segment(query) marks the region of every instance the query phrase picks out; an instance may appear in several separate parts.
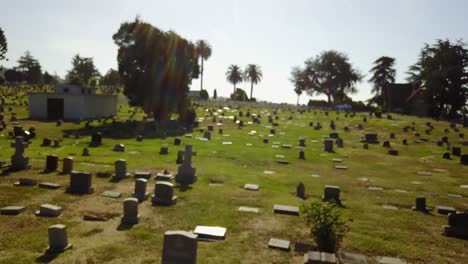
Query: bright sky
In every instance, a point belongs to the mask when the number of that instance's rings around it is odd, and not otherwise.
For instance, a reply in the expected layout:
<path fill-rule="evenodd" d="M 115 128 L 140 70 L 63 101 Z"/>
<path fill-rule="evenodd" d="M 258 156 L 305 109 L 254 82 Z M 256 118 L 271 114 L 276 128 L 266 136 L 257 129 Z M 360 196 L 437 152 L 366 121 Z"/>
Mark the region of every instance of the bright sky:
<path fill-rule="evenodd" d="M 468 40 L 468 1 L 462 0 L 306 0 L 139 0 L 81 0 L 77 1 L 49 0 L 36 1 L 16 0 L 2 2 L 0 6 L 0 26 L 5 32 L 8 42 L 8 62 L 2 62 L 4 66 L 16 66 L 16 61 L 26 50 L 30 50 L 33 56 L 39 60 L 44 70 L 64 76 L 71 67 L 71 58 L 75 53 L 92 58 L 102 75 L 110 68 L 117 68 L 116 56 L 117 48 L 112 39 L 121 22 L 133 20 L 137 14 L 145 21 L 163 30 L 172 30 L 190 40 L 206 39 L 212 45 L 213 55 L 205 64 L 204 86 L 212 97 L 212 91 L 216 88 L 219 96 L 228 96 L 234 88 L 225 79 L 225 72 L 230 64 L 239 64 L 242 68 L 251 63 L 260 65 L 264 75 L 263 81 L 254 88 L 254 97 L 267 101 L 295 103 L 297 98 L 289 79 L 291 68 L 318 54 L 322 51 L 333 49 L 346 53 L 354 65 L 366 76 L 365 81 L 358 85 L 359 93 L 352 97 L 358 101 L 370 98 L 369 71 L 374 60 L 383 55 L 396 58 L 397 81 L 404 81 L 408 66 L 414 64 L 424 43 L 434 43 L 434 39 Z M 192 83 L 192 89 L 198 90 L 200 86 L 199 79 Z M 301 95 L 301 103 L 306 103 L 309 97 Z M 246 83 L 245 87 L 249 95 L 250 85 Z"/>

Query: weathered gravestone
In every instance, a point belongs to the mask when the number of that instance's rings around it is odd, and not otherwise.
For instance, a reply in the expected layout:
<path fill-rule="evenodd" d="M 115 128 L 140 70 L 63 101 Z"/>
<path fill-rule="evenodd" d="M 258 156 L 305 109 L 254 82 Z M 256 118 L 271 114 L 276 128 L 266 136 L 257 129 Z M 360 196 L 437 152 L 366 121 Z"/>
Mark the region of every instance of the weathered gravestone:
<path fill-rule="evenodd" d="M 73 194 L 88 194 L 93 193 L 94 189 L 93 187 L 92 189 L 92 177 L 91 173 L 85 172 L 72 171 L 70 177 L 70 184 L 68 188 L 67 187 L 67 192 Z"/>
<path fill-rule="evenodd" d="M 60 215 L 63 209 L 59 206 L 50 204 L 41 204 L 39 210 L 38 210 L 34 213 L 39 216 L 52 217 L 56 217 Z"/>
<path fill-rule="evenodd" d="M 115 169 L 115 174 L 114 174 L 112 179 L 113 181 L 117 181 L 121 180 L 125 178 L 128 178 L 130 174 L 128 172 L 127 174 L 127 169 L 126 160 L 122 159 L 118 159 L 120 160 L 115 161 L 114 165 Z"/>
<path fill-rule="evenodd" d="M 125 152 L 125 145 L 123 144 L 116 144 L 114 147 L 113 151 L 116 152 Z"/>
<path fill-rule="evenodd" d="M 0 214 L 3 215 L 17 215 L 25 211 L 26 209 L 26 207 L 24 206 L 5 206 L 7 207 L 0 208 Z"/>
<path fill-rule="evenodd" d="M 197 180 L 196 172 L 196 168 L 192 166 L 192 145 L 187 144 L 185 147 L 184 160 L 182 164 L 178 167 L 178 172 L 176 176 L 175 180 L 182 185 L 187 185 L 195 183 Z"/>
<path fill-rule="evenodd" d="M 461 156 L 461 147 L 452 147 L 452 155 L 455 156 Z"/>
<path fill-rule="evenodd" d="M 364 138 L 363 141 L 370 144 L 377 144 L 379 143 L 378 139 L 378 135 L 373 133 L 367 133 Z"/>
<path fill-rule="evenodd" d="M 299 150 L 299 159 L 305 160 L 305 153 L 302 149 L 300 152 Z"/>
<path fill-rule="evenodd" d="M 42 143 L 41 146 L 47 147 L 45 146 L 50 146 L 52 141 L 51 140 L 50 138 L 44 138 Z"/>
<path fill-rule="evenodd" d="M 37 184 L 37 180 L 28 178 L 18 178 L 20 179 L 13 184 L 16 186 L 35 186 Z"/>
<path fill-rule="evenodd" d="M 143 178 L 137 178 L 135 181 L 134 191 L 132 195 L 133 197 L 137 198 L 139 202 L 145 201 L 149 194 L 146 190 L 147 188 L 147 180 Z"/>
<path fill-rule="evenodd" d="M 162 260 L 161 264 L 196 264 L 197 260 L 197 243 L 198 235 L 194 234 L 190 232 L 182 231 L 167 231 L 164 235 L 163 247 Z"/>
<path fill-rule="evenodd" d="M 11 147 L 15 147 L 15 152 L 13 156 L 11 158 L 11 164 L 10 169 L 14 171 L 25 170 L 23 169 L 28 169 L 32 166 L 29 163 L 29 157 L 26 156 L 24 152 L 27 147 L 28 147 L 28 143 L 23 141 L 25 140 L 20 136 L 15 138 L 15 143 L 11 143 Z"/>
<path fill-rule="evenodd" d="M 169 153 L 168 147 L 161 147 L 160 150 L 159 154 L 164 155 L 170 154 Z"/>
<path fill-rule="evenodd" d="M 56 171 L 58 168 L 58 156 L 54 155 L 48 155 L 46 158 L 46 167 L 44 171 L 44 172 L 48 172 L 47 173 Z"/>
<path fill-rule="evenodd" d="M 123 203 L 123 216 L 121 219 L 121 223 L 127 225 L 133 225 L 138 224 L 139 220 L 138 202 L 138 198 L 126 198 Z"/>
<path fill-rule="evenodd" d="M 72 170 L 73 172 L 73 163 L 74 159 L 72 157 L 68 157 L 63 159 L 63 163 L 62 174 L 67 174 L 71 173 Z"/>
<path fill-rule="evenodd" d="M 172 183 L 168 182 L 156 182 L 155 186 L 154 195 L 152 195 L 152 204 L 155 205 L 164 205 L 169 206 L 175 204 L 177 200 L 177 196 L 174 196 L 174 186 Z"/>
<path fill-rule="evenodd" d="M 468 154 L 462 154 L 460 157 L 460 163 L 464 165 L 468 165 Z"/>
<path fill-rule="evenodd" d="M 66 225 L 60 224 L 49 226 L 48 231 L 49 246 L 46 250 L 46 253 L 49 254 L 55 253 L 59 253 L 69 249 L 73 247 L 72 246 L 68 241 L 67 233 L 66 229 Z"/>

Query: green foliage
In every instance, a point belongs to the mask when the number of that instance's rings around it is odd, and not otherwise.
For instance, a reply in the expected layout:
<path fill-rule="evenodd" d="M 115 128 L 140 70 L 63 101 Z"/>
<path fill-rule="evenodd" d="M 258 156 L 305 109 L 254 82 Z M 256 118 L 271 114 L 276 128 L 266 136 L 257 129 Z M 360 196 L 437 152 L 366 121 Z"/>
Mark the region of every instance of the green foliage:
<path fill-rule="evenodd" d="M 310 232 L 318 247 L 319 251 L 333 253 L 337 252 L 339 246 L 348 230 L 346 223 L 337 205 L 332 202 L 328 203 L 316 202 L 311 202 L 310 204 L 306 204 L 301 207 L 301 216 L 305 218 L 307 224 L 310 228 Z"/>
<path fill-rule="evenodd" d="M 236 84 L 242 81 L 243 81 L 243 73 L 238 65 L 230 65 L 226 73 L 226 77 L 227 81 L 233 84 L 234 88 L 233 93 L 236 93 Z"/>
<path fill-rule="evenodd" d="M 467 102 L 468 98 L 468 50 L 464 47 L 466 46 L 463 42 L 459 41 L 452 43 L 448 40 L 438 40 L 437 43 L 431 46 L 427 44 L 422 50 L 417 63 L 410 67 L 410 81 L 424 88 L 427 102 L 429 106 L 430 116 L 435 117 L 455 118 L 461 116 L 463 112 L 468 112 Z"/>
<path fill-rule="evenodd" d="M 9 69 L 5 71 L 5 77 L 6 81 L 11 82 L 22 82 L 24 79 L 24 77 L 23 73 L 14 69 Z"/>
<path fill-rule="evenodd" d="M 22 79 L 28 82 L 28 84 L 42 84 L 43 82 L 43 77 L 40 62 L 32 56 L 29 51 L 26 51 L 25 54 L 18 59 L 18 65 L 17 69 L 23 73 L 24 79 Z"/>
<path fill-rule="evenodd" d="M 376 60 L 373 67 L 369 72 L 373 74 L 369 81 L 373 86 L 372 93 L 376 95 L 370 100 L 380 106 L 389 110 L 388 85 L 395 82 L 396 69 L 394 69 L 395 59 L 390 57 L 383 56 Z"/>
<path fill-rule="evenodd" d="M 7 39 L 6 38 L 3 30 L 0 27 L 0 61 L 5 59 L 6 58 L 5 55 L 8 49 Z"/>
<path fill-rule="evenodd" d="M 329 51 L 325 51 L 315 58 L 306 60 L 303 72 L 305 76 L 305 90 L 309 95 L 318 94 L 325 94 L 327 97 L 329 102 L 333 101 L 337 103 L 343 102 L 347 94 L 353 94 L 357 93 L 356 84 L 361 81 L 362 76 L 351 64 L 348 58 L 345 54 L 333 50 Z"/>
<path fill-rule="evenodd" d="M 118 71 L 114 69 L 109 69 L 106 74 L 105 74 L 101 80 L 101 85 L 108 86 L 119 86 L 121 82 L 120 80 L 120 76 Z"/>
<path fill-rule="evenodd" d="M 197 59 L 197 53 L 194 45 L 174 32 L 164 32 L 155 27 L 136 18 L 135 21 L 122 23 L 117 33 L 113 35 L 114 42 L 119 47 L 118 54 L 118 66 L 124 89 L 124 93 L 132 106 L 140 106 L 148 114 L 153 113 L 156 121 L 167 121 L 171 112 L 183 112 L 190 108 L 186 103 L 190 84 L 192 80 L 194 65 Z M 152 44 L 148 45 L 149 39 Z"/>
<path fill-rule="evenodd" d="M 99 86 L 99 78 L 97 77 L 93 77 L 89 79 L 88 84 L 90 87 L 94 87 L 95 88 Z"/>
<path fill-rule="evenodd" d="M 250 81 L 251 83 L 250 99 L 252 99 L 253 91 L 253 86 L 262 80 L 263 74 L 261 70 L 260 66 L 259 66 L 255 64 L 249 64 L 246 68 L 246 69 L 244 73 L 245 77 L 245 81 Z"/>
<path fill-rule="evenodd" d="M 92 77 L 99 77 L 100 75 L 99 71 L 97 70 L 91 57 L 87 58 L 86 57 L 82 57 L 77 53 L 72 59 L 72 69 L 68 72 L 67 79 L 70 84 L 81 85 L 87 85 L 89 81 Z"/>
<path fill-rule="evenodd" d="M 200 93 L 200 98 L 203 100 L 208 100 L 209 98 L 208 92 L 205 90 L 201 90 Z"/>
<path fill-rule="evenodd" d="M 49 85 L 53 85 L 57 83 L 57 79 L 55 78 L 56 77 L 51 75 L 46 71 L 43 76 L 44 82 L 45 84 Z"/>
<path fill-rule="evenodd" d="M 213 99 L 217 99 L 217 91 L 215 88 L 213 94 Z"/>
<path fill-rule="evenodd" d="M 248 101 L 248 99 L 247 95 L 243 89 L 237 88 L 236 88 L 235 92 L 230 96 L 231 100 L 240 101 Z"/>

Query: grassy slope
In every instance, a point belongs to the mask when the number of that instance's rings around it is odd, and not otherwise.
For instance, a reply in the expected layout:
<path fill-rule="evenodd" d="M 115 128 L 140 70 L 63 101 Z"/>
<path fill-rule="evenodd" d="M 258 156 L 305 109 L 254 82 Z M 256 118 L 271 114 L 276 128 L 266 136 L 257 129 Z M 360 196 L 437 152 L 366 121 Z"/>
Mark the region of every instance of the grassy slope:
<path fill-rule="evenodd" d="M 104 139 L 104 146 L 90 149 L 91 157 L 81 157 L 82 150 L 89 142 L 87 135 L 78 140 L 65 138 L 58 149 L 39 147 L 43 137 L 61 137 L 63 130 L 81 128 L 85 125 L 67 123 L 58 128 L 55 124 L 22 120 L 23 127 L 35 126 L 38 135 L 26 152 L 32 160 L 32 169 L 0 178 L 0 207 L 13 204 L 27 205 L 28 210 L 17 217 L 0 216 L 0 263 L 30 263 L 40 256 L 47 245 L 47 227 L 56 223 L 68 224 L 69 239 L 75 248 L 54 259 L 53 263 L 152 263 L 161 259 L 163 233 L 167 230 L 193 230 L 196 225 L 216 225 L 228 228 L 226 241 L 212 243 L 199 243 L 198 263 L 301 263 L 301 257 L 268 248 L 267 243 L 270 237 L 298 240 L 310 240 L 303 220 L 298 217 L 275 215 L 271 212 L 274 203 L 300 205 L 304 202 L 293 195 L 298 181 L 304 182 L 310 201 L 319 199 L 326 184 L 341 186 L 345 215 L 351 219 L 351 231 L 346 238 L 343 246 L 346 250 L 364 253 L 369 256 L 385 255 L 402 257 L 414 263 L 461 263 L 468 258 L 468 242 L 440 235 L 441 226 L 447 224 L 447 216 L 421 214 L 410 210 L 415 198 L 426 191 L 437 192 L 438 196 L 427 196 L 428 206 L 445 205 L 467 210 L 468 190 L 458 187 L 467 183 L 468 168 L 458 164 L 458 159 L 449 161 L 440 159 L 445 147 L 437 147 L 434 141 L 422 144 L 415 143 L 411 132 L 403 133 L 401 128 L 416 121 L 416 130 L 432 141 L 439 140 L 449 123 L 431 121 L 436 128 L 431 136 L 424 135 L 425 119 L 394 115 L 395 120 L 369 119 L 368 123 L 363 123 L 359 114 L 353 119 L 340 115 L 336 130 L 345 141 L 345 149 L 339 149 L 333 154 L 325 154 L 322 150 L 321 138 L 329 134 L 328 123 L 337 116 L 332 112 L 329 117 L 321 114 L 306 113 L 302 115 L 295 113 L 292 121 L 287 120 L 288 112 L 281 113 L 276 135 L 270 138 L 270 144 L 262 144 L 261 135 L 268 136 L 266 113 L 272 110 L 252 107 L 252 112 L 263 112 L 262 125 L 250 125 L 240 130 L 231 121 L 225 120 L 223 127 L 225 136 L 218 134 L 216 127 L 210 142 L 195 139 L 202 133 L 193 132 L 193 138 L 182 137 L 182 144 L 191 143 L 198 155 L 192 159 L 197 169 L 198 181 L 190 191 L 175 191 L 180 198 L 174 207 L 152 207 L 149 201 L 140 204 L 141 223 L 127 231 L 116 231 L 120 217 L 102 223 L 82 221 L 83 211 L 109 212 L 121 215 L 123 198 L 115 200 L 99 196 L 103 191 L 111 189 L 121 191 L 124 197 L 129 197 L 133 190 L 133 179 L 128 179 L 116 184 L 104 179 L 94 178 L 95 194 L 80 197 L 64 194 L 64 187 L 57 190 L 47 190 L 36 187 L 13 187 L 12 183 L 21 176 L 68 185 L 68 176 L 39 173 L 45 167 L 45 155 L 56 154 L 61 158 L 72 155 L 75 159 L 75 169 L 88 171 L 113 170 L 113 162 L 120 158 L 127 159 L 129 171 L 142 170 L 157 171 L 164 168 L 176 170 L 176 152 L 184 146 L 172 146 L 173 138 L 149 139 L 139 142 L 134 139 Z M 400 156 L 389 156 L 381 145 L 371 145 L 369 150 L 363 150 L 359 140 L 365 132 L 377 132 L 382 140 L 387 138 L 390 132 L 396 132 L 396 139 L 391 141 L 394 148 L 400 151 Z M 32 214 L 40 204 L 53 202 L 65 207 L 63 214 L 57 219 L 39 218 Z M 301 135 L 307 138 L 306 161 L 298 160 L 298 149 L 272 148 L 271 143 L 275 141 L 296 146 Z M 0 160 L 9 160 L 13 153 L 7 131 L 2 131 Z M 331 158 L 347 155 L 343 162 L 349 169 L 345 171 L 335 170 Z M 262 208 L 259 214 L 237 213 L 237 206 L 250 206 Z M 246 183 L 260 184 L 260 192 L 244 191 L 241 187 Z M 281 165 L 274 162 L 276 154 L 284 154 L 291 164 Z M 119 142 L 126 145 L 126 153 L 112 153 L 112 147 Z M 309 121 L 321 122 L 325 127 L 319 132 L 308 126 Z M 159 147 L 167 144 L 171 153 L 167 156 L 158 155 Z M 119 112 L 119 120 L 125 120 L 130 116 L 125 105 Z M 27 117 L 26 109 L 15 107 L 13 111 L 20 117 Z M 458 142 L 458 133 L 451 131 L 448 135 L 451 142 Z M 367 190 L 366 186 L 382 186 L 385 190 L 380 192 Z M 224 186 L 209 186 L 211 179 L 224 181 Z M 400 209 L 396 211 L 383 209 L 384 204 L 397 205 Z M 447 193 L 463 194 L 465 198 L 448 198 Z M 432 171 L 432 176 L 420 176 L 417 171 Z M 400 145 L 403 137 L 408 138 L 409 146 Z M 153 192 L 154 181 L 150 180 L 147 191 Z M 200 127 L 211 125 L 211 118 L 207 118 Z M 360 122 L 365 126 L 361 132 L 355 128 Z M 257 130 L 257 136 L 248 136 L 249 130 Z M 405 189 L 409 193 L 397 193 L 393 189 Z M 343 131 L 344 125 L 351 128 L 350 134 Z M 232 141 L 233 145 L 222 145 L 222 141 Z M 362 182 L 358 178 L 369 178 L 371 182 Z M 435 172 L 435 168 L 446 169 L 446 172 Z M 265 170 L 275 171 L 273 175 L 265 174 Z M 133 118 L 141 121 L 141 113 Z M 199 108 L 199 117 L 205 114 Z M 93 126 L 100 126 L 99 122 L 93 122 Z M 422 185 L 411 184 L 418 180 Z M 253 143 L 250 148 L 244 143 Z M 225 116 L 237 114 L 228 112 Z M 319 173 L 319 178 L 311 177 Z M 466 136 L 468 130 L 462 129 Z"/>

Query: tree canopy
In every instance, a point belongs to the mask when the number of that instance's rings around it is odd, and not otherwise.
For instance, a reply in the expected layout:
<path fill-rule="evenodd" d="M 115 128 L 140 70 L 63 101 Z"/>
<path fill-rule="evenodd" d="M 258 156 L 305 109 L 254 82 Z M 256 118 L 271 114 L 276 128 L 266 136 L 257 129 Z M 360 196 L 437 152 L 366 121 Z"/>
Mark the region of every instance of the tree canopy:
<path fill-rule="evenodd" d="M 438 40 L 435 44 L 431 45 L 426 44 L 421 52 L 417 63 L 410 67 L 410 76 L 409 80 L 421 86 L 424 90 L 427 102 L 429 106 L 429 114 L 434 117 L 456 118 L 467 112 L 468 88 L 468 51 L 465 44 L 460 41 L 453 43 L 448 40 Z"/>
<path fill-rule="evenodd" d="M 233 93 L 237 92 L 236 91 L 236 84 L 243 81 L 243 73 L 241 69 L 238 65 L 230 65 L 226 73 L 226 80 L 232 84 L 233 84 L 234 88 Z"/>
<path fill-rule="evenodd" d="M 306 88 L 306 76 L 304 70 L 303 70 L 299 67 L 293 67 L 292 71 L 291 72 L 291 76 L 289 79 L 292 83 L 294 87 L 294 91 L 297 95 L 298 96 L 297 100 L 297 104 L 299 104 L 299 98 L 300 96 Z"/>
<path fill-rule="evenodd" d="M 255 83 L 255 85 L 262 80 L 263 76 L 262 70 L 261 70 L 260 66 L 259 66 L 255 64 L 250 64 L 246 67 L 245 72 L 245 79 L 246 81 L 250 81 L 251 83 L 250 99 L 252 100 L 253 98 L 253 87 Z"/>
<path fill-rule="evenodd" d="M 372 93 L 375 94 L 371 100 L 388 111 L 389 103 L 389 85 L 394 83 L 395 81 L 396 70 L 394 69 L 395 59 L 390 57 L 383 56 L 377 59 L 374 63 L 374 65 L 370 72 L 373 76 L 368 80 L 372 85 Z"/>
<path fill-rule="evenodd" d="M 329 104 L 332 101 L 339 103 L 344 101 L 348 98 L 347 95 L 357 93 L 356 84 L 361 81 L 362 75 L 351 64 L 348 57 L 344 54 L 336 51 L 331 50 L 323 52 L 317 57 L 306 60 L 304 69 L 305 79 L 305 90 L 309 95 L 318 94 L 323 94 L 327 96 Z"/>
<path fill-rule="evenodd" d="M 7 40 L 3 30 L 0 27 L 0 61 L 5 59 L 6 58 L 5 55 L 8 49 Z"/>
<path fill-rule="evenodd" d="M 18 64 L 17 69 L 23 73 L 25 79 L 22 79 L 28 82 L 30 84 L 42 84 L 43 82 L 42 69 L 40 64 L 38 60 L 33 57 L 29 51 L 26 51 L 24 55 L 19 58 L 17 62 Z"/>
<path fill-rule="evenodd" d="M 201 59 L 201 69 L 200 73 L 201 77 L 200 89 L 203 90 L 203 84 L 204 66 L 204 61 L 209 59 L 211 56 L 212 52 L 212 48 L 208 41 L 204 40 L 198 40 L 196 43 L 197 56 Z"/>
<path fill-rule="evenodd" d="M 153 113 L 156 121 L 166 121 L 169 117 L 170 113 L 177 112 L 182 120 L 192 116 L 188 96 L 189 87 L 194 76 L 193 71 L 197 62 L 197 54 L 195 45 L 172 31 L 165 32 L 136 18 L 134 22 L 124 22 L 113 36 L 114 41 L 118 48 L 118 69 L 124 88 L 124 93 L 132 106 L 140 106 L 148 114 Z"/>
<path fill-rule="evenodd" d="M 100 73 L 94 65 L 93 58 L 89 57 L 82 57 L 77 53 L 72 59 L 72 69 L 68 73 L 67 78 L 69 83 L 79 85 L 87 85 L 89 81 L 92 77 L 99 77 Z"/>

